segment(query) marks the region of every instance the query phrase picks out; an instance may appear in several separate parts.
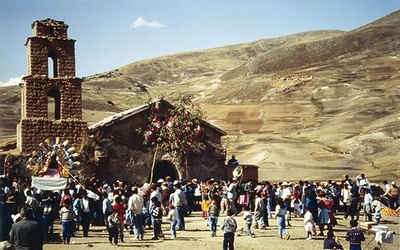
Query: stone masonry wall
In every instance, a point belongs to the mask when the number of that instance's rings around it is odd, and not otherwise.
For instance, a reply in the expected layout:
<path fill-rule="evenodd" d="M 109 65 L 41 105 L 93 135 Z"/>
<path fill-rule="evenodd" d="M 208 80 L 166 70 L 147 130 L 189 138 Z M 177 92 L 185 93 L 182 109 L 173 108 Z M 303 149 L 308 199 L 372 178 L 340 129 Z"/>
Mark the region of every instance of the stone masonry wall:
<path fill-rule="evenodd" d="M 79 148 L 87 135 L 87 123 L 82 120 L 82 96 L 81 87 L 82 79 L 75 77 L 75 40 L 67 38 L 67 25 L 63 22 L 50 19 L 34 21 L 32 27 L 34 36 L 28 38 L 26 42 L 28 66 L 28 76 L 24 77 L 24 81 L 21 90 L 21 120 L 17 127 L 17 148 L 24 153 L 28 153 L 38 149 L 38 144 L 47 139 L 55 141 L 56 137 L 60 137 L 62 141 L 69 140 L 71 146 Z M 54 98 L 56 111 L 54 119 L 50 119 L 48 116 L 49 97 Z M 49 76 L 49 67 L 53 68 L 53 76 Z"/>
<path fill-rule="evenodd" d="M 22 88 L 23 95 L 21 95 L 22 101 L 22 118 L 33 117 L 37 117 L 48 118 L 48 104 L 47 95 L 50 90 L 57 90 L 60 92 L 61 112 L 61 119 L 82 119 L 82 102 L 81 85 L 82 79 L 78 78 L 51 78 L 36 76 L 29 76 L 24 78 L 24 84 Z M 29 96 L 29 98 L 25 97 Z"/>
<path fill-rule="evenodd" d="M 17 140 L 18 140 L 17 144 L 22 145 L 23 151 L 29 153 L 35 150 L 39 150 L 39 143 L 40 143 L 47 139 L 54 142 L 56 137 L 60 137 L 61 141 L 69 140 L 69 146 L 73 146 L 78 149 L 81 147 L 81 144 L 87 134 L 87 123 L 83 121 L 75 119 L 73 120 L 64 120 L 54 121 L 49 119 L 39 118 L 29 118 L 27 119 L 22 119 L 20 123 L 17 128 L 18 135 Z"/>
<path fill-rule="evenodd" d="M 75 40 L 69 39 L 50 39 L 43 37 L 30 37 L 27 42 L 26 45 L 28 55 L 28 75 L 35 75 L 48 76 L 48 67 L 53 65 L 48 65 L 48 60 L 49 54 L 53 53 L 56 55 L 57 67 L 57 77 L 71 77 L 75 76 L 75 65 L 74 48 Z"/>
<path fill-rule="evenodd" d="M 32 23 L 33 35 L 38 37 L 41 36 L 54 37 L 66 39 L 67 37 L 67 33 L 68 25 L 67 25 L 62 21 L 58 21 L 50 19 L 48 19 L 44 20 L 36 21 Z"/>

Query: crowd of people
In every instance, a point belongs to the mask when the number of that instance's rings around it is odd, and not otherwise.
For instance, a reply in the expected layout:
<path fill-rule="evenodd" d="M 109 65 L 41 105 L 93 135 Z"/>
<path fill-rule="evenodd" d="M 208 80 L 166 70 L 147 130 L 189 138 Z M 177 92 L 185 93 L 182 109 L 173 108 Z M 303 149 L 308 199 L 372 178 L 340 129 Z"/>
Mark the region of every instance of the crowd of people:
<path fill-rule="evenodd" d="M 168 220 L 170 227 L 170 238 L 177 238 L 177 231 L 185 230 L 185 217 L 198 207 L 203 211 L 202 215 L 210 231 L 210 237 L 216 236 L 219 215 L 225 216 L 220 225 L 224 234 L 223 249 L 232 249 L 237 225 L 236 221 L 240 213 L 246 225 L 246 235 L 253 237 L 252 228 L 264 229 L 270 226 L 271 220 L 274 218 L 278 227 L 277 238 L 290 240 L 290 234 L 287 228 L 290 224 L 292 217 L 304 218 L 305 239 L 310 240 L 316 235 L 326 237 L 323 249 L 332 249 L 338 246 L 334 239 L 334 228 L 337 223 L 335 217 L 338 211 L 344 212 L 344 219 L 348 219 L 354 232 L 363 210 L 364 221 L 380 221 L 379 210 L 383 205 L 395 209 L 399 207 L 399 189 L 394 181 L 390 183 L 384 182 L 383 189 L 370 184 L 363 173 L 352 180 L 347 175 L 339 182 L 332 181 L 320 182 L 299 181 L 295 183 L 282 182 L 274 183 L 267 181 L 257 182 L 253 180 L 243 181 L 233 178 L 226 181 L 210 179 L 200 181 L 196 179 L 186 180 L 173 180 L 168 176 L 153 183 L 140 184 L 136 182 L 99 180 L 94 176 L 79 183 L 75 179 L 70 179 L 65 189 L 58 191 L 45 191 L 31 186 L 30 179 L 16 176 L 11 180 L 3 179 L 1 183 L 0 196 L 1 201 L 0 208 L 0 241 L 8 241 L 16 247 L 29 247 L 29 249 L 41 249 L 42 243 L 52 239 L 55 221 L 62 224 L 62 242 L 69 245 L 71 237 L 81 230 L 83 237 L 88 237 L 91 225 L 103 225 L 108 232 L 110 244 L 117 245 L 124 240 L 124 234 L 132 234 L 135 240 L 143 240 L 145 228 L 152 230 L 152 241 L 166 237 L 160 227 L 164 219 Z M 346 238 L 353 245 L 360 245 L 361 236 L 353 240 L 351 231 Z M 35 241 L 27 240 L 26 235 L 36 234 Z"/>

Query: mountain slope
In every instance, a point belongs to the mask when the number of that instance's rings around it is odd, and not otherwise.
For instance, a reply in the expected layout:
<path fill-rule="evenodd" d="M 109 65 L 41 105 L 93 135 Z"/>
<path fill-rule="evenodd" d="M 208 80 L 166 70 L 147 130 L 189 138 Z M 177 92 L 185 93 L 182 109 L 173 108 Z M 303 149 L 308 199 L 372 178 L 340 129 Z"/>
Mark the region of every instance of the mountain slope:
<path fill-rule="evenodd" d="M 197 104 L 206 112 L 207 121 L 229 133 L 223 141 L 229 156 L 234 153 L 241 163 L 259 165 L 260 179 L 277 180 L 291 180 L 306 179 L 313 180 L 338 179 L 344 174 L 354 176 L 363 171 L 370 180 L 399 179 L 398 152 L 400 145 L 400 52 L 400 12 L 397 11 L 372 23 L 351 31 L 311 31 L 288 36 L 198 51 L 183 53 L 135 62 L 114 70 L 84 78 L 83 97 L 84 119 L 91 124 L 111 114 L 149 102 L 153 98 L 163 96 L 172 102 L 179 95 L 191 95 Z M 20 115 L 10 106 L 10 102 L 0 101 L 0 105 L 6 107 L 8 116 L 15 112 L 15 125 Z M 12 122 L 7 122 L 7 133 L 14 129 Z"/>

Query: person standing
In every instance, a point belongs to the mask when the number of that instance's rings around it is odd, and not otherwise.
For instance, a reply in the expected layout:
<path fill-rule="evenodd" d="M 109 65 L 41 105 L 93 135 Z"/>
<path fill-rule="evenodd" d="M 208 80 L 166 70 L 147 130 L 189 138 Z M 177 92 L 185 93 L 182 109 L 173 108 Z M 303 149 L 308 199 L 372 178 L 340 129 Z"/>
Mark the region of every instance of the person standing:
<path fill-rule="evenodd" d="M 74 233 L 75 233 L 80 230 L 79 229 L 81 223 L 82 207 L 82 202 L 81 195 L 78 193 L 74 193 L 73 197 L 74 197 L 73 205 L 74 217 Z"/>
<path fill-rule="evenodd" d="M 265 182 L 265 186 L 263 189 L 262 193 L 265 197 L 266 213 L 268 217 L 268 218 L 272 219 L 272 212 L 274 201 L 274 191 L 273 191 L 271 183 L 268 181 Z"/>
<path fill-rule="evenodd" d="M 228 206 L 228 210 L 231 209 L 234 213 L 236 216 L 239 212 L 236 207 L 237 193 L 237 185 L 236 181 L 233 180 L 235 179 L 229 179 L 227 185 L 227 190 Z"/>
<path fill-rule="evenodd" d="M 144 199 L 142 196 L 138 195 L 138 188 L 136 187 L 132 187 L 132 194 L 129 199 L 128 202 L 128 210 L 130 211 L 131 215 L 131 225 L 134 229 L 134 233 L 136 241 L 137 240 L 143 240 L 144 233 L 143 224 L 143 220 L 142 211 L 144 207 Z"/>
<path fill-rule="evenodd" d="M 202 217 L 205 221 L 206 222 L 206 226 L 210 225 L 208 223 L 208 208 L 211 203 L 209 199 L 207 194 L 204 194 L 203 200 L 201 201 Z"/>
<path fill-rule="evenodd" d="M 167 217 L 167 218 L 170 222 L 171 239 L 172 238 L 176 238 L 176 227 L 177 223 L 178 213 L 175 209 L 175 208 L 171 203 L 168 207 L 169 211 Z"/>
<path fill-rule="evenodd" d="M 314 222 L 312 213 L 309 211 L 308 207 L 305 207 L 304 210 L 305 211 L 304 218 L 304 228 L 306 232 L 306 240 L 311 240 L 313 233 L 315 236 L 316 232 L 315 234 L 316 231 L 315 222 Z"/>
<path fill-rule="evenodd" d="M 108 195 L 105 191 L 103 194 L 102 209 L 103 214 L 104 218 L 104 222 L 106 227 L 106 231 L 108 228 L 108 216 L 111 215 L 112 211 L 112 204 L 110 200 L 108 199 Z"/>
<path fill-rule="evenodd" d="M 186 204 L 186 197 L 182 190 L 181 191 L 181 187 L 179 183 L 175 183 L 177 184 L 174 184 L 174 193 L 171 194 L 171 202 L 169 203 L 173 204 L 178 213 L 178 220 L 177 218 L 178 224 L 178 230 L 185 230 L 185 226 L 184 215 L 185 211 L 184 211 Z"/>
<path fill-rule="evenodd" d="M 53 207 L 52 193 L 50 191 L 46 191 L 43 195 L 42 199 L 39 205 L 42 207 L 43 211 L 43 218 L 45 225 L 45 238 L 47 238 L 53 234 L 53 225 L 54 221 L 53 214 L 54 214 Z"/>
<path fill-rule="evenodd" d="M 389 204 L 390 208 L 395 209 L 397 209 L 399 205 L 398 203 L 399 201 L 399 187 L 397 186 L 395 181 L 392 181 L 391 183 L 391 187 L 389 189 L 388 194 Z"/>
<path fill-rule="evenodd" d="M 158 240 L 160 238 L 164 238 L 161 228 L 162 222 L 162 213 L 161 202 L 160 202 L 156 199 L 154 202 L 154 208 L 153 208 L 151 213 L 153 224 L 153 237 L 150 239 L 154 240 Z"/>
<path fill-rule="evenodd" d="M 29 208 L 23 207 L 21 210 L 20 215 L 22 219 L 12 225 L 10 233 L 10 243 L 14 245 L 15 249 L 41 250 L 43 247 L 43 236 L 39 223 L 33 220 L 33 211 Z"/>
<path fill-rule="evenodd" d="M 243 215 L 243 219 L 246 224 L 246 232 L 247 236 L 253 237 L 252 236 L 251 228 L 253 219 L 252 216 L 250 209 L 250 207 L 249 206 L 245 206 L 245 211 Z"/>
<path fill-rule="evenodd" d="M 261 197 L 261 195 L 260 193 L 256 193 L 255 205 L 254 210 L 254 228 L 257 229 L 259 228 L 259 224 L 260 222 L 261 229 L 265 229 L 265 225 L 264 221 L 266 210 L 265 202 L 264 201 Z"/>
<path fill-rule="evenodd" d="M 211 235 L 211 237 L 215 237 L 216 236 L 217 224 L 220 211 L 217 205 L 217 202 L 215 198 L 213 198 L 210 205 L 208 207 L 209 223 Z"/>
<path fill-rule="evenodd" d="M 365 237 L 362 231 L 358 228 L 357 229 L 358 223 L 356 220 L 351 220 L 350 223 L 351 230 L 347 231 L 346 237 L 346 241 L 349 241 L 350 246 L 349 250 L 361 250 L 361 242 L 364 241 L 365 241 Z"/>
<path fill-rule="evenodd" d="M 118 230 L 120 237 L 120 241 L 123 242 L 124 242 L 124 221 L 125 209 L 121 197 L 117 196 L 115 199 L 115 203 L 112 209 L 117 211 L 119 219 Z"/>
<path fill-rule="evenodd" d="M 74 224 L 73 221 L 74 217 L 74 213 L 72 207 L 72 201 L 71 199 L 67 199 L 63 201 L 61 211 L 60 209 L 60 213 L 62 224 L 62 234 L 63 244 L 68 244 L 70 243 L 70 239 L 73 233 L 73 228 Z"/>
<path fill-rule="evenodd" d="M 286 236 L 287 241 L 288 240 L 290 239 L 290 235 L 287 229 L 286 228 L 285 220 L 286 210 L 284 202 L 282 198 L 278 198 L 277 200 L 277 204 L 275 210 L 275 215 L 277 219 L 278 231 L 278 237 L 281 238 L 282 238 L 282 232 L 284 232 Z"/>
<path fill-rule="evenodd" d="M 237 224 L 235 219 L 233 217 L 234 212 L 230 209 L 227 212 L 227 217 L 224 218 L 221 224 L 221 230 L 225 231 L 224 232 L 223 246 L 223 250 L 228 250 L 226 249 L 233 250 L 234 250 L 234 240 L 235 232 L 237 228 Z"/>
<path fill-rule="evenodd" d="M 81 207 L 82 205 L 81 219 L 81 223 L 83 231 L 83 237 L 88 237 L 88 235 L 90 224 L 92 217 L 92 211 L 93 203 L 92 199 L 88 197 L 87 192 L 86 190 L 82 190 Z"/>
<path fill-rule="evenodd" d="M 373 200 L 373 198 L 368 188 L 362 188 L 361 191 L 361 193 L 364 197 L 363 207 L 364 213 L 364 221 L 372 221 L 373 208 L 372 204 Z"/>
<path fill-rule="evenodd" d="M 12 220 L 11 214 L 9 212 L 6 205 L 5 200 L 5 195 L 1 194 L 0 195 L 0 242 L 3 241 L 8 240 L 9 238 L 9 233 L 11 228 Z"/>
<path fill-rule="evenodd" d="M 228 161 L 227 165 L 230 166 L 238 166 L 239 164 L 238 160 L 236 159 L 235 155 L 232 155 L 232 158 L 229 160 Z"/>
<path fill-rule="evenodd" d="M 107 217 L 107 222 L 108 238 L 111 245 L 112 245 L 114 241 L 114 244 L 118 246 L 118 231 L 120 218 L 119 220 L 118 210 L 113 209 L 110 215 L 108 216 Z"/>

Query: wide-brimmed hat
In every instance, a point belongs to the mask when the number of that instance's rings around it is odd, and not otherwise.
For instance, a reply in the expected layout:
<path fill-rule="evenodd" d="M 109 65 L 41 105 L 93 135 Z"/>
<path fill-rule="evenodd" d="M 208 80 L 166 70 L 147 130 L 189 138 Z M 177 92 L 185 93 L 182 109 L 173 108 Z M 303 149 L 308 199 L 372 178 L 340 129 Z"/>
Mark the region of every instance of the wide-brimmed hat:
<path fill-rule="evenodd" d="M 11 195 L 7 198 L 6 203 L 11 204 L 15 204 L 16 202 L 15 200 L 15 196 L 13 195 Z"/>
<path fill-rule="evenodd" d="M 14 223 L 19 219 L 20 219 L 20 215 L 21 217 L 20 213 L 18 213 L 14 215 L 13 213 L 11 216 L 11 217 Z"/>
<path fill-rule="evenodd" d="M 371 202 L 371 205 L 376 207 L 376 206 L 380 205 L 380 201 L 378 200 L 373 200 L 375 201 Z"/>

